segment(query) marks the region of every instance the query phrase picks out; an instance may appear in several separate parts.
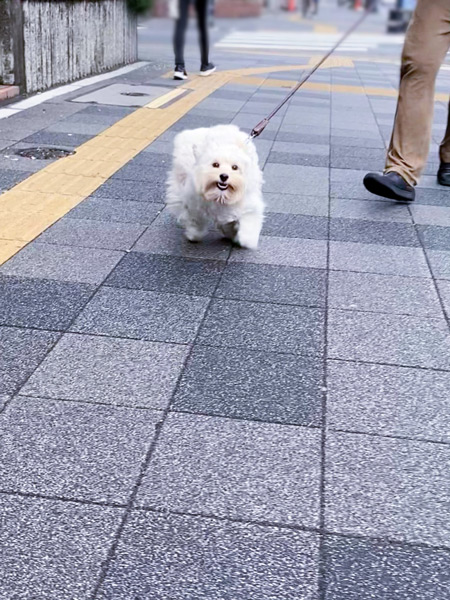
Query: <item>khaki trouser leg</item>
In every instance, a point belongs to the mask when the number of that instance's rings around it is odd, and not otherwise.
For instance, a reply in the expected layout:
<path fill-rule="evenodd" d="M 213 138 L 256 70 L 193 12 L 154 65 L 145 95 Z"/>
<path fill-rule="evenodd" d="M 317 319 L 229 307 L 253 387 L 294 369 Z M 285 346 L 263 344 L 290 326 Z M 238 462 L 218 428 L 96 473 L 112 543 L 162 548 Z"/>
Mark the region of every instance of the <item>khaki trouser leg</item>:
<path fill-rule="evenodd" d="M 419 0 L 406 37 L 402 57 L 401 77 L 398 103 L 393 132 L 387 158 L 385 172 L 398 172 L 409 184 L 416 185 L 428 157 L 434 108 L 434 92 L 436 76 L 450 46 L 450 0 Z M 448 149 L 446 156 L 450 156 L 450 129 L 449 127 L 446 145 Z"/>

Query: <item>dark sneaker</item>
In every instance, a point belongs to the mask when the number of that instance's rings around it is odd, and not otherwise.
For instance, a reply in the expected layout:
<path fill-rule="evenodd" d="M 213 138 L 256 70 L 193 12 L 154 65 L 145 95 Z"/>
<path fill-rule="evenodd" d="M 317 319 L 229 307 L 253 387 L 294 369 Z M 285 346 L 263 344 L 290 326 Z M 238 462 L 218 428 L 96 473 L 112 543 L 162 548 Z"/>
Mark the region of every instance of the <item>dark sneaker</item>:
<path fill-rule="evenodd" d="M 203 76 L 208 76 L 212 74 L 212 73 L 216 71 L 216 66 L 212 63 L 207 63 L 209 64 L 204 65 L 206 64 L 201 65 L 200 71 L 200 75 Z"/>
<path fill-rule="evenodd" d="M 446 186 L 450 186 L 450 163 L 447 163 L 441 162 L 437 175 L 438 183 L 441 185 Z"/>
<path fill-rule="evenodd" d="M 178 64 L 176 66 L 175 64 L 174 76 L 174 80 L 184 80 L 188 78 L 188 76 L 185 68 L 184 65 Z"/>
<path fill-rule="evenodd" d="M 414 187 L 410 185 L 398 174 L 394 172 L 390 172 L 386 174 L 368 173 L 364 179 L 364 187 L 370 192 L 376 195 L 403 202 L 410 202 L 415 200 L 415 191 Z"/>

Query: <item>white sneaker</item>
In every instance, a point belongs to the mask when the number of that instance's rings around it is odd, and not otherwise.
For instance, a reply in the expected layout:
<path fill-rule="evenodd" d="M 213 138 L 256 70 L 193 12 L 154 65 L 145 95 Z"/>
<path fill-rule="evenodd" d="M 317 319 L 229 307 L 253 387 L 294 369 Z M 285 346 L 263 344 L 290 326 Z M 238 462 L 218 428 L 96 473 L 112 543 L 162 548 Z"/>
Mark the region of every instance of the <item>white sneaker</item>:
<path fill-rule="evenodd" d="M 216 71 L 216 67 L 213 63 L 209 63 L 205 65 L 201 65 L 200 74 L 200 76 L 204 76 L 205 77 L 210 75 Z"/>
<path fill-rule="evenodd" d="M 175 67 L 173 79 L 176 80 L 186 80 L 188 77 L 187 73 L 185 69 L 184 65 L 176 65 Z"/>

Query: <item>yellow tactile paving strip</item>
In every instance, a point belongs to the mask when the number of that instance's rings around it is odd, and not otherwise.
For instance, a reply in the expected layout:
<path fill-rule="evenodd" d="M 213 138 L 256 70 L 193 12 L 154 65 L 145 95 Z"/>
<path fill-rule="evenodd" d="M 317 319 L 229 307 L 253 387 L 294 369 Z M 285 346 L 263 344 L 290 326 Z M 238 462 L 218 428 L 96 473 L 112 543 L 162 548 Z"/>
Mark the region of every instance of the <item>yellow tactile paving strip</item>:
<path fill-rule="evenodd" d="M 286 65 L 225 71 L 208 78 L 196 77 L 129 115 L 78 148 L 75 155 L 61 159 L 28 178 L 0 196 L 0 265 L 7 260 L 70 210 L 90 195 L 110 177 L 210 94 L 230 82 L 246 85 L 292 88 L 296 81 L 279 79 L 268 79 L 264 75 L 278 72 L 299 71 L 310 68 L 312 61 L 307 65 Z M 307 82 L 304 89 L 385 96 L 397 96 L 396 90 L 386 88 L 368 88 Z M 351 66 L 351 59 L 333 58 L 323 68 Z M 447 99 L 445 94 L 436 94 L 436 100 Z"/>

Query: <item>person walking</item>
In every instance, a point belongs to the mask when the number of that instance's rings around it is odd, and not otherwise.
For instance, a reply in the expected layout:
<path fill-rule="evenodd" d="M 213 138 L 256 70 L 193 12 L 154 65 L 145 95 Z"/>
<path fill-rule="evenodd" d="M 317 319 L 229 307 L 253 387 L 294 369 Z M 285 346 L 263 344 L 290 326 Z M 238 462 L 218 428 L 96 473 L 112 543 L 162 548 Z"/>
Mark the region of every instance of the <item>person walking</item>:
<path fill-rule="evenodd" d="M 367 190 L 376 195 L 399 201 L 413 201 L 415 197 L 415 187 L 426 164 L 431 137 L 434 106 L 434 95 L 435 81 L 440 67 L 450 47 L 450 0 L 418 0 L 415 10 L 406 35 L 402 56 L 400 88 L 393 131 L 383 174 L 369 172 L 364 179 L 364 184 Z M 438 182 L 444 186 L 450 186 L 450 111 L 446 132 L 440 147 L 440 166 L 437 174 Z"/>
<path fill-rule="evenodd" d="M 174 39 L 173 40 L 175 59 L 174 80 L 184 80 L 188 77 L 185 66 L 184 54 L 185 38 L 188 22 L 191 0 L 170 0 L 169 5 L 169 15 L 175 19 Z M 209 61 L 208 9 L 209 0 L 194 0 L 198 27 L 201 59 L 200 76 L 210 76 L 216 69 L 215 65 Z"/>

